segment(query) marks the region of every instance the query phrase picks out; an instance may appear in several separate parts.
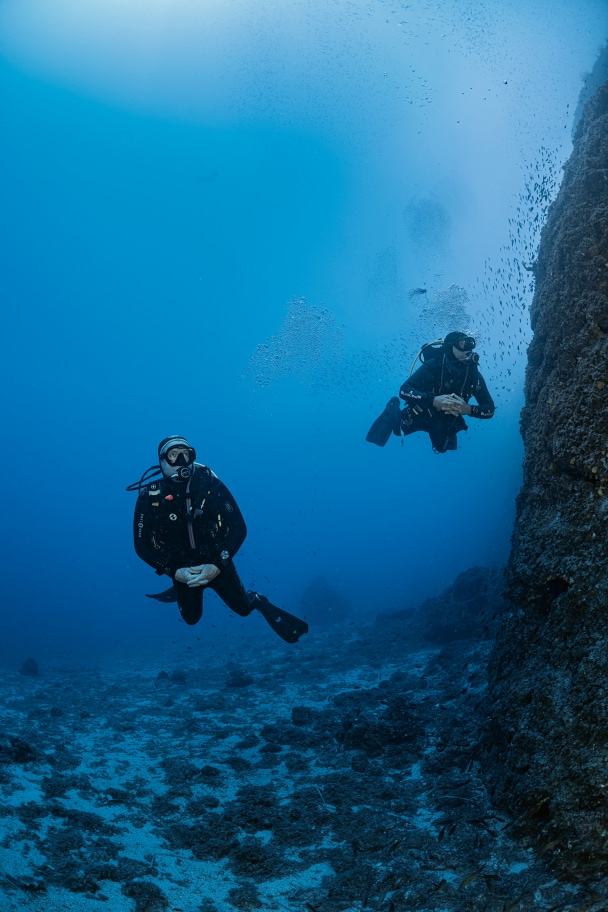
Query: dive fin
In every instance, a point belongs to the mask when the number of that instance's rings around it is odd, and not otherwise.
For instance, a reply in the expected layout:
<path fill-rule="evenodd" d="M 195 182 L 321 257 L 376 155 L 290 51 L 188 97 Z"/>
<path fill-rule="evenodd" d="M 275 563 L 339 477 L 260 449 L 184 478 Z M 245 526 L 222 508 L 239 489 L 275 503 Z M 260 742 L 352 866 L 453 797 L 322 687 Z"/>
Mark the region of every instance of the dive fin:
<path fill-rule="evenodd" d="M 298 641 L 301 636 L 308 632 L 309 628 L 306 622 L 287 612 L 271 604 L 265 596 L 262 596 L 257 593 L 250 592 L 249 594 L 254 608 L 258 610 L 277 635 L 282 638 L 285 642 L 294 643 Z"/>
<path fill-rule="evenodd" d="M 144 594 L 149 598 L 165 603 L 170 603 L 177 602 L 177 593 L 174 585 L 170 587 L 170 588 L 160 593 L 154 594 Z"/>
<path fill-rule="evenodd" d="M 400 404 L 400 400 L 396 397 L 392 397 L 387 404 L 383 412 L 373 423 L 366 437 L 366 441 L 382 447 L 387 443 L 393 431 L 399 434 Z"/>

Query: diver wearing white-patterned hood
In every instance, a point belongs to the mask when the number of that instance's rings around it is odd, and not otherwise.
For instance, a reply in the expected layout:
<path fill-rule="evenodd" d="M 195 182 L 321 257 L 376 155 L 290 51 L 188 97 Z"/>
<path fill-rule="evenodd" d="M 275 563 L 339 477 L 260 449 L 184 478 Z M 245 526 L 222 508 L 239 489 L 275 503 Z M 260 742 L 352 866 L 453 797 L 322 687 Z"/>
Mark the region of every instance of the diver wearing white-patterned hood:
<path fill-rule="evenodd" d="M 196 451 L 184 437 L 172 436 L 162 440 L 158 448 L 158 457 L 160 467 L 164 476 L 175 481 L 185 481 L 191 476 L 196 458 Z"/>
<path fill-rule="evenodd" d="M 263 595 L 245 590 L 232 560 L 243 543 L 247 533 L 246 525 L 237 503 L 228 489 L 208 467 L 196 461 L 196 451 L 185 437 L 175 435 L 163 439 L 158 447 L 159 465 L 149 468 L 139 481 L 126 489 L 139 491 L 133 522 L 134 544 L 137 555 L 160 575 L 166 574 L 174 581 L 173 586 L 164 592 L 149 596 L 163 602 L 177 602 L 183 620 L 190 625 L 196 624 L 202 616 L 204 588 L 212 588 L 230 609 L 242 617 L 257 609 L 277 634 L 287 642 L 296 642 L 308 629 L 306 622 L 274 606 Z"/>

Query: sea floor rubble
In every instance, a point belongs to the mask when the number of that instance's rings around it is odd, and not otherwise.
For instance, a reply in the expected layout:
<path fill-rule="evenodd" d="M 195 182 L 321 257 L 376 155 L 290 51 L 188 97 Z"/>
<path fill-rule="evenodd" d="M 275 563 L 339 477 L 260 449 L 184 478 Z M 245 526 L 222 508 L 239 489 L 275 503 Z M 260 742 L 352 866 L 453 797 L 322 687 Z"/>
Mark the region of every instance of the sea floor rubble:
<path fill-rule="evenodd" d="M 584 885 L 555 880 L 549 865 L 551 847 L 539 855 L 518 833 L 517 823 L 493 806 L 479 771 L 479 708 L 486 689 L 485 665 L 491 641 L 472 638 L 434 646 L 370 626 L 337 636 L 335 627 L 312 632 L 295 649 L 262 637 L 254 650 L 194 650 L 179 646 L 86 667 L 63 662 L 41 663 L 39 676 L 23 677 L 14 668 L 0 668 L 0 910 L 92 912 L 104 908 L 129 912 L 224 912 L 228 910 L 301 910 L 305 912 L 392 912 L 564 910 L 607 908 L 608 878 Z"/>

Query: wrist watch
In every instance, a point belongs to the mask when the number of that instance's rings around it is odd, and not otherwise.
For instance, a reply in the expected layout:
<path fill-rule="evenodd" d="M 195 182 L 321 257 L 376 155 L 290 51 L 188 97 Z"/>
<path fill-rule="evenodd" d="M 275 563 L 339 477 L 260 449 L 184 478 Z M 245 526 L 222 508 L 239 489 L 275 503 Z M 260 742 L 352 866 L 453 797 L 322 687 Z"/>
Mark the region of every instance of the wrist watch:
<path fill-rule="evenodd" d="M 227 561 L 230 559 L 230 555 L 228 551 L 224 550 L 219 555 L 222 561 Z"/>

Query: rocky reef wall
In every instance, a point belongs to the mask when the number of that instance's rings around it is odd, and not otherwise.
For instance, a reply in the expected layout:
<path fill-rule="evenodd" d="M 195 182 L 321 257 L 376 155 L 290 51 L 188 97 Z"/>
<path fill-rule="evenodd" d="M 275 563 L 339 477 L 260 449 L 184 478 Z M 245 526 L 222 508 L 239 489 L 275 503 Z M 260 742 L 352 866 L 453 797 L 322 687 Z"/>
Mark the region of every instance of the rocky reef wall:
<path fill-rule="evenodd" d="M 604 83 L 587 104 L 576 129 L 573 152 L 567 164 L 559 194 L 549 212 L 535 267 L 536 289 L 531 311 L 533 340 L 530 346 L 521 429 L 525 444 L 524 479 L 518 502 L 506 587 L 509 607 L 504 615 L 489 666 L 489 693 L 483 763 L 495 800 L 520 817 L 518 822 L 557 869 L 587 880 L 608 869 L 608 85 Z"/>

